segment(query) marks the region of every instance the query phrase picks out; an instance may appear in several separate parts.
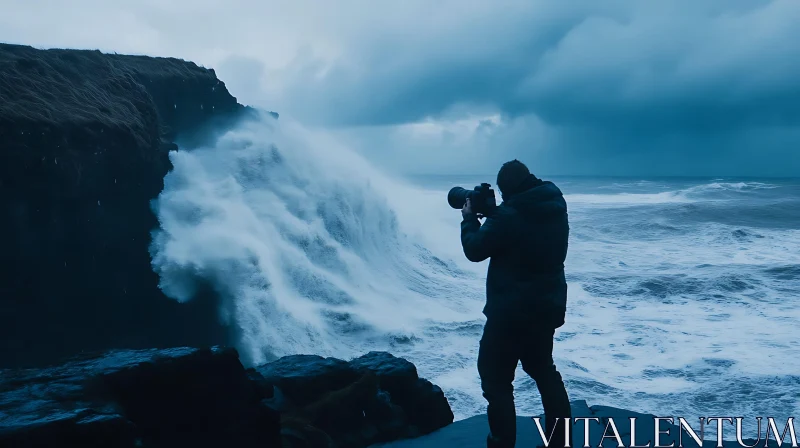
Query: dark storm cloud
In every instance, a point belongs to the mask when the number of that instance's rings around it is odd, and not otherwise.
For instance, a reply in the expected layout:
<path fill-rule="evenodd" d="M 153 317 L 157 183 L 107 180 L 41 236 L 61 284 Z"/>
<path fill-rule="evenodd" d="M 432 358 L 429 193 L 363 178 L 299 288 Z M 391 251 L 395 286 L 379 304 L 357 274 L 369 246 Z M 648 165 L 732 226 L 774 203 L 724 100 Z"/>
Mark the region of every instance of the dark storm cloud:
<path fill-rule="evenodd" d="M 336 126 L 382 126 L 416 122 L 424 119 L 453 120 L 471 113 L 499 114 L 504 125 L 465 139 L 451 139 L 451 130 L 432 137 L 380 132 L 351 133 L 356 144 L 388 166 L 403 166 L 412 171 L 444 172 L 481 170 L 518 156 L 543 172 L 557 174 L 662 175 L 754 175 L 797 176 L 800 166 L 800 1 L 640 2 L 528 2 L 494 10 L 469 9 L 458 12 L 462 27 L 424 27 L 397 34 L 390 28 L 372 38 L 356 42 L 333 63 L 316 65 L 313 59 L 296 62 L 293 81 L 284 88 L 295 101 L 294 110 L 307 121 Z"/>
<path fill-rule="evenodd" d="M 314 60 L 297 61 L 284 92 L 296 101 L 295 111 L 306 120 L 339 125 L 368 125 L 413 122 L 426 117 L 444 115 L 453 105 L 466 104 L 515 116 L 534 114 L 554 125 L 620 126 L 644 133 L 677 128 L 715 129 L 735 126 L 794 125 L 800 117 L 800 20 L 800 1 L 750 2 L 538 2 L 514 3 L 514 7 L 459 12 L 455 5 L 453 13 L 462 18 L 480 14 L 484 20 L 465 21 L 458 29 L 408 25 L 402 32 L 389 27 L 385 32 L 356 41 L 329 66 Z"/>
<path fill-rule="evenodd" d="M 800 161 L 800 0 L 545 1 L 375 0 L 237 0 L 111 1 L 0 0 L 0 40 L 42 46 L 74 47 L 185 58 L 213 68 L 242 102 L 278 111 L 282 117 L 333 131 L 375 162 L 397 170 L 417 172 L 480 172 L 516 156 L 535 165 L 539 171 L 560 174 L 799 175 Z"/>
<path fill-rule="evenodd" d="M 393 131 L 391 127 L 344 128 L 339 132 L 347 142 L 369 156 L 371 160 L 390 169 L 416 173 L 470 173 L 487 175 L 490 182 L 502 163 L 515 158 L 520 159 L 539 175 L 670 176 L 797 176 L 800 171 L 800 128 L 782 127 L 729 129 L 725 131 L 699 133 L 676 131 L 656 136 L 649 136 L 595 127 L 567 128 L 550 126 L 534 116 L 529 115 L 504 122 L 487 132 L 475 132 L 465 138 L 446 130 L 434 135 L 416 135 L 401 128 Z"/>

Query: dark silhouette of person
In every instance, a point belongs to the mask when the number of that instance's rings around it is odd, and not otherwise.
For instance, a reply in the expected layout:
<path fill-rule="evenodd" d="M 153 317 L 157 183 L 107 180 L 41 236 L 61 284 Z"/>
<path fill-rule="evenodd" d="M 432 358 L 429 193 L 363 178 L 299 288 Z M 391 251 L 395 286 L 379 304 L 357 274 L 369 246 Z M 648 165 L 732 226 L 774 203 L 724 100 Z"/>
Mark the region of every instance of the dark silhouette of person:
<path fill-rule="evenodd" d="M 549 447 L 565 447 L 564 419 L 571 418 L 570 403 L 563 380 L 555 365 L 552 357 L 555 329 L 563 325 L 566 313 L 567 291 L 564 268 L 568 244 L 569 227 L 566 202 L 559 188 L 550 181 L 544 181 L 534 176 L 522 162 L 513 160 L 504 164 L 498 172 L 496 184 L 504 201 L 481 224 L 468 201 L 462 209 L 461 240 L 465 255 L 472 263 L 490 259 L 486 282 L 486 302 L 483 312 L 487 319 L 480 342 L 478 367 L 483 395 L 488 403 L 487 411 L 490 430 L 487 440 L 487 448 L 514 447 L 516 440 L 516 414 L 512 385 L 517 365 L 521 361 L 523 370 L 534 380 L 540 393 L 545 415 L 545 436 L 551 437 Z"/>

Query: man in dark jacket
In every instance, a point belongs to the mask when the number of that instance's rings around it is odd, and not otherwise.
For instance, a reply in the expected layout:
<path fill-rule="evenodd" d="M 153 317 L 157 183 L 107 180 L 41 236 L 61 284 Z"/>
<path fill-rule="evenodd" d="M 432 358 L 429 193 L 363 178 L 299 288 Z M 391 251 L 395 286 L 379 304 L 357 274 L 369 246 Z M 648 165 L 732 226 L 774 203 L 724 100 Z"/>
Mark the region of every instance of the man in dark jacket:
<path fill-rule="evenodd" d="M 468 201 L 462 210 L 461 239 L 464 252 L 469 261 L 478 262 L 490 258 L 486 283 L 487 301 L 483 311 L 487 318 L 479 348 L 478 367 L 483 394 L 488 403 L 487 411 L 490 429 L 487 447 L 513 447 L 516 439 L 516 416 L 512 384 L 518 362 L 522 363 L 523 370 L 535 380 L 540 393 L 545 415 L 545 436 L 552 437 L 549 447 L 563 447 L 565 442 L 564 419 L 571 417 L 569 400 L 561 375 L 556 369 L 552 355 L 555 329 L 565 323 L 567 286 L 564 271 L 564 263 L 567 252 L 569 228 L 566 203 L 560 190 L 551 182 L 538 179 L 517 159 L 504 164 L 498 174 L 496 183 L 504 202 L 481 224 Z"/>

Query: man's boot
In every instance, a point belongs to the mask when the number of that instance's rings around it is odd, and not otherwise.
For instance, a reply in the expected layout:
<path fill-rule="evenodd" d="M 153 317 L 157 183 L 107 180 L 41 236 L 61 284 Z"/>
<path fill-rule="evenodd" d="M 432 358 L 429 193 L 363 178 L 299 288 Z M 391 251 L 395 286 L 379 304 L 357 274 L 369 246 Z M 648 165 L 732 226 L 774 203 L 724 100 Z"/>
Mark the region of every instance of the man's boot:
<path fill-rule="evenodd" d="M 515 442 L 513 441 L 505 441 L 501 439 L 494 437 L 491 433 L 487 437 L 487 448 L 514 448 Z"/>

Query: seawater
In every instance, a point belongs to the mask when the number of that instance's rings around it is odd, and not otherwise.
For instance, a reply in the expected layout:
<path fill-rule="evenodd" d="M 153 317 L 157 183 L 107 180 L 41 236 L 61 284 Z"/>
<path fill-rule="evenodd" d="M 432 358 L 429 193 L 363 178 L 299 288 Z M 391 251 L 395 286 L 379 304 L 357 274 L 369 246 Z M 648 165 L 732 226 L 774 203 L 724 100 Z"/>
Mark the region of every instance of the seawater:
<path fill-rule="evenodd" d="M 396 178 L 374 168 L 368 160 L 332 139 L 291 124 L 267 120 L 230 131 L 212 147 L 171 153 L 174 170 L 165 177 L 165 189 L 153 206 L 161 222 L 152 246 L 153 264 L 166 294 L 178 301 L 191 300 L 201 281 L 212 284 L 222 300 L 219 318 L 241 329 L 240 350 L 246 362 L 256 364 L 287 354 L 306 353 L 349 358 L 374 350 L 386 350 L 415 362 L 420 374 L 442 387 L 458 419 L 486 411 L 475 364 L 482 325 L 486 263 L 470 263 L 462 255 L 459 238 L 460 212 L 447 206 L 446 193 L 454 184 L 469 188 L 481 182 L 494 183 L 495 174 Z M 667 416 L 691 417 L 725 415 L 789 417 L 800 415 L 800 345 L 796 331 L 800 326 L 800 179 L 569 178 L 543 176 L 564 190 L 572 228 L 566 265 L 569 287 L 567 323 L 557 331 L 554 356 L 572 399 Z M 536 386 L 519 368 L 514 385 L 518 413 L 532 415 L 542 411 Z"/>

